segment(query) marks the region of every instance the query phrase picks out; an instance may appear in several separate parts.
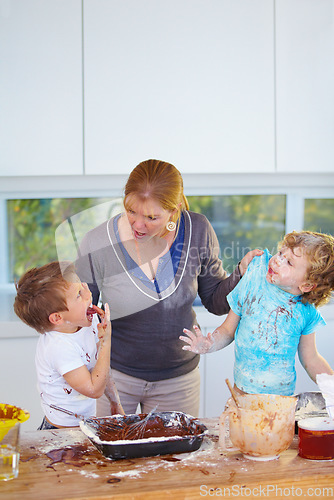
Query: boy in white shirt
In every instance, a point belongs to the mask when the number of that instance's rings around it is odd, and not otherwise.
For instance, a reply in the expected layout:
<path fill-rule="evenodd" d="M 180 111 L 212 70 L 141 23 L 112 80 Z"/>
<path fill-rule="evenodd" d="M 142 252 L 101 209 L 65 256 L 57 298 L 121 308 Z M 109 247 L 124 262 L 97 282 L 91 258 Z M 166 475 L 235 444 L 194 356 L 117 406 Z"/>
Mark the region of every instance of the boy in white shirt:
<path fill-rule="evenodd" d="M 107 387 L 111 406 L 111 413 L 124 413 L 119 400 L 118 394 L 110 373 L 111 331 L 110 317 L 108 304 L 105 304 L 105 311 L 96 306 L 91 306 L 91 294 L 87 285 L 79 280 L 71 263 L 63 262 L 53 262 L 44 266 L 27 271 L 21 278 L 16 286 L 17 294 L 14 304 L 15 312 L 21 320 L 41 334 L 37 346 L 35 359 L 41 403 L 45 416 L 39 429 L 48 429 L 77 426 L 81 416 L 87 418 L 96 415 L 96 399 L 103 395 Z M 57 406 L 73 413 L 74 416 L 55 409 L 51 405 Z M 101 316 L 102 322 L 98 324 L 96 313 Z"/>

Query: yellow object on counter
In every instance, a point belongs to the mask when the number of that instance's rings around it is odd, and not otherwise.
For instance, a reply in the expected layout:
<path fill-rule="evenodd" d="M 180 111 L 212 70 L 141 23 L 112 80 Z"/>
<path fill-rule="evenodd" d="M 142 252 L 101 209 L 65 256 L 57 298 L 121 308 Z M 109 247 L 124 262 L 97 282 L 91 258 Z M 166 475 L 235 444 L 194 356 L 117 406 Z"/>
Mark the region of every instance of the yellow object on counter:
<path fill-rule="evenodd" d="M 4 437 L 11 428 L 18 422 L 22 423 L 29 419 L 30 415 L 27 411 L 16 406 L 11 405 L 2 403 L 0 403 L 0 443 Z"/>

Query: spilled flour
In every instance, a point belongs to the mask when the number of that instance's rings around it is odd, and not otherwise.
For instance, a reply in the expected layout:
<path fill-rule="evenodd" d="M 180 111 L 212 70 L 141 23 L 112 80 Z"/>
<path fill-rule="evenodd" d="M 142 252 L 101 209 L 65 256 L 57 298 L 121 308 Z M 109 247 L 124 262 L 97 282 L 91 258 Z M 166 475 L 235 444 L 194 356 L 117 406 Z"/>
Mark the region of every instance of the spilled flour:
<path fill-rule="evenodd" d="M 100 477 L 99 474 L 94 473 L 92 472 L 88 472 L 84 470 L 80 470 L 79 473 L 84 476 L 87 477 L 93 478 L 97 478 Z"/>
<path fill-rule="evenodd" d="M 76 445 L 82 444 L 82 432 L 78 429 L 69 429 L 65 434 L 61 434 L 58 432 L 54 432 L 51 430 L 43 431 L 48 433 L 46 438 L 41 432 L 41 441 L 38 445 L 38 450 L 42 453 L 47 453 L 55 449 L 60 448 L 64 448 Z"/>
<path fill-rule="evenodd" d="M 138 478 L 152 471 L 165 470 L 172 470 L 176 467 L 187 467 L 198 470 L 205 475 L 214 474 L 218 467 L 220 468 L 227 464 L 238 463 L 238 472 L 247 471 L 248 467 L 253 467 L 253 463 L 242 457 L 235 458 L 229 457 L 219 450 L 218 445 L 218 424 L 216 430 L 210 427 L 210 435 L 204 438 L 201 446 L 199 450 L 188 453 L 176 454 L 142 459 L 142 461 L 136 463 L 132 469 L 113 472 L 112 476 L 118 478 Z M 117 465 L 117 461 L 112 463 Z"/>

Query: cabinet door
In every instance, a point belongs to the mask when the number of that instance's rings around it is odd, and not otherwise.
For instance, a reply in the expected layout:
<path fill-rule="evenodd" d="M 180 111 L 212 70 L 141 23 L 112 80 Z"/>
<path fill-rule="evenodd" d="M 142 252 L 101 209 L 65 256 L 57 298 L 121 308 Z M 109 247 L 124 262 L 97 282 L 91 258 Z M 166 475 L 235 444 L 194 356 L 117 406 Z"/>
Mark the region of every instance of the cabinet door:
<path fill-rule="evenodd" d="M 1 81 L 0 104 L 1 111 L 0 126 L 0 142 L 1 146 L 0 175 L 34 175 L 83 174 L 82 103 L 82 28 L 81 3 L 79 0 L 59 0 L 55 1 L 35 0 L 14 0 L 1 3 L 0 28 L 0 69 Z"/>
<path fill-rule="evenodd" d="M 85 149 L 86 173 L 127 173 L 142 160 L 156 158 L 172 162 L 184 173 L 237 172 L 274 172 L 274 76 L 273 53 L 273 0 L 267 0 L 151 0 L 84 0 L 84 25 Z"/>
<path fill-rule="evenodd" d="M 334 164 L 334 26 L 333 22 L 334 10 L 334 0 L 279 0 L 276 4 L 277 36 L 276 48 L 277 52 L 277 163 L 279 172 L 334 172 Z"/>

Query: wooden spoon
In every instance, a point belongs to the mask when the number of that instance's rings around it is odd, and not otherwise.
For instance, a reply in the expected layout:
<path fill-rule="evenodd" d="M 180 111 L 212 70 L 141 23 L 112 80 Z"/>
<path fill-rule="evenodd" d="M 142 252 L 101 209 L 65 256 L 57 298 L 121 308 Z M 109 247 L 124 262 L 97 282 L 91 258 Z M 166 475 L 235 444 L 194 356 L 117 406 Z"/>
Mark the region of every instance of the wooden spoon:
<path fill-rule="evenodd" d="M 240 404 L 236 395 L 235 391 L 231 385 L 229 380 L 227 379 L 225 379 L 225 381 L 231 393 L 233 399 L 238 409 L 239 408 L 240 410 Z"/>

